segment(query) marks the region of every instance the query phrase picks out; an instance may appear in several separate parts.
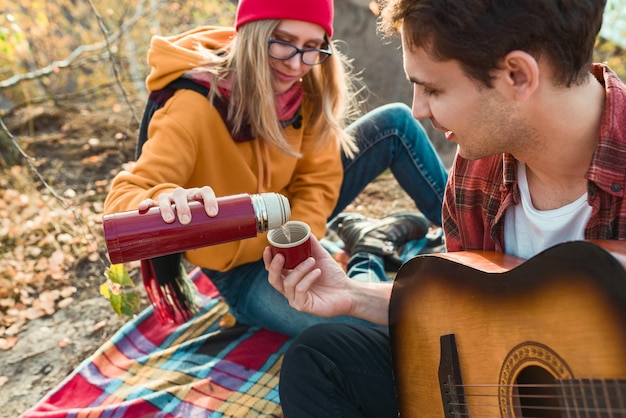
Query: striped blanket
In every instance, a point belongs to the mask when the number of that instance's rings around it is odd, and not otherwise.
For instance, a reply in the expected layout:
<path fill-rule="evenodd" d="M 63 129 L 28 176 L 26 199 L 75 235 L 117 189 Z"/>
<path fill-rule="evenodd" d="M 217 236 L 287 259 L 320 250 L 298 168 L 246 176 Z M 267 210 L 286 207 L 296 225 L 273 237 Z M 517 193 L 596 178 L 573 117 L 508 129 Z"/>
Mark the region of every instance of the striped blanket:
<path fill-rule="evenodd" d="M 84 361 L 58 386 L 32 408 L 24 413 L 20 418 L 116 417 L 282 417 L 278 393 L 278 376 L 283 354 L 290 341 L 288 337 L 262 328 L 249 327 L 239 324 L 229 328 L 223 325 L 222 319 L 229 309 L 211 283 L 198 268 L 189 274 L 195 281 L 201 295 L 201 310 L 190 320 L 183 324 L 161 325 L 150 308 L 125 325 L 89 358 Z"/>

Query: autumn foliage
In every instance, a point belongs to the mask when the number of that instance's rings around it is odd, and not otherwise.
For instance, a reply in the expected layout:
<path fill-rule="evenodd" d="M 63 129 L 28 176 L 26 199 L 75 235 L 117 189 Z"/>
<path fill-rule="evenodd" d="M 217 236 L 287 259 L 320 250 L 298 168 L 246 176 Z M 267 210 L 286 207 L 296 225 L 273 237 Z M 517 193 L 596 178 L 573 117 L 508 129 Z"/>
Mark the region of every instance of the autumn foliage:
<path fill-rule="evenodd" d="M 144 80 L 147 73 L 146 55 L 151 35 L 170 35 L 202 24 L 229 25 L 232 21 L 235 3 L 227 0 L 180 1 L 98 0 L 79 2 L 64 0 L 49 2 L 27 0 L 8 2 L 0 15 L 0 117 L 3 121 L 0 136 L 0 350 L 11 348 L 17 340 L 17 335 L 28 321 L 53 313 L 71 304 L 81 288 L 97 286 L 108 279 L 105 274 L 109 264 L 103 244 L 101 226 L 102 202 L 113 173 L 102 169 L 106 160 L 118 155 L 131 159 L 130 153 L 145 100 Z M 105 124 L 93 122 L 93 132 L 77 129 L 72 125 L 90 126 L 86 120 L 93 109 L 103 109 L 118 117 L 109 123 L 117 126 L 111 132 L 97 129 Z M 101 276 L 95 284 L 76 276 L 77 268 L 86 264 L 95 265 Z M 119 145 L 118 151 L 100 143 Z M 80 173 L 76 179 L 71 178 L 75 171 Z M 118 170 L 122 163 L 112 162 Z M 77 139 L 78 131 L 85 136 Z"/>

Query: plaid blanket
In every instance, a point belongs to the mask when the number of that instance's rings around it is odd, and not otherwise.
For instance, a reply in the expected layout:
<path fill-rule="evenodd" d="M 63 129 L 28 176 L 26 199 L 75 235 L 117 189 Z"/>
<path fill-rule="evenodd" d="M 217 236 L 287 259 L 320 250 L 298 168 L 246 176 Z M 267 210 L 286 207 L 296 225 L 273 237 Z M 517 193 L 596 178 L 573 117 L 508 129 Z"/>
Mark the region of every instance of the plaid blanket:
<path fill-rule="evenodd" d="M 21 418 L 51 417 L 58 418 L 75 417 L 282 417 L 278 393 L 278 376 L 283 354 L 290 342 L 289 337 L 264 329 L 239 325 L 229 328 L 222 325 L 222 319 L 229 309 L 215 289 L 198 268 L 189 274 L 195 281 L 201 296 L 201 310 L 190 320 L 183 324 L 161 325 L 150 308 L 125 325 L 89 358 L 84 361 L 59 385 L 34 406 L 23 414 Z"/>

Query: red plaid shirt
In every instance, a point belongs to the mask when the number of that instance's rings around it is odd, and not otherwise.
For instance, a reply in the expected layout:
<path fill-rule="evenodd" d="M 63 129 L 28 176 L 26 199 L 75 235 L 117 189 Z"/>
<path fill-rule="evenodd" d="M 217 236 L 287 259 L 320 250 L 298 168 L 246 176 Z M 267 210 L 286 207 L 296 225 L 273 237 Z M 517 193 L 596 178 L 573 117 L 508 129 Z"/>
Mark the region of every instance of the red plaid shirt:
<path fill-rule="evenodd" d="M 504 217 L 507 207 L 520 203 L 520 197 L 516 179 L 516 162 L 512 155 L 504 154 L 471 161 L 457 156 L 451 170 L 443 205 L 443 225 L 448 251 L 476 250 L 487 250 L 504 251 Z M 606 100 L 601 123 L 599 142 L 586 175 L 588 182 L 588 201 L 592 208 L 592 215 L 585 229 L 585 239 L 626 239 L 626 204 L 624 200 L 624 192 L 626 185 L 626 85 L 605 65 L 595 64 L 591 71 L 606 88 Z"/>

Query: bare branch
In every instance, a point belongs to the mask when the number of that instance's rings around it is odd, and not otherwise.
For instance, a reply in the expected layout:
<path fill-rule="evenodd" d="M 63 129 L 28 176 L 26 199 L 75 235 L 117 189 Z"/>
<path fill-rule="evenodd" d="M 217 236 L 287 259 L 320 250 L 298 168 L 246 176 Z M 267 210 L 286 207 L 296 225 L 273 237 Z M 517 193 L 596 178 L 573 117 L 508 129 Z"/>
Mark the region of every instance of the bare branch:
<path fill-rule="evenodd" d="M 10 140 L 12 144 L 18 151 L 27 163 L 30 169 L 48 192 L 58 201 L 62 204 L 62 207 L 71 211 L 78 226 L 83 228 L 82 234 L 83 233 L 87 240 L 89 240 L 88 234 L 84 231 L 90 232 L 92 236 L 97 237 L 91 230 L 89 226 L 84 222 L 82 217 L 70 203 L 63 197 L 56 192 L 45 180 L 35 166 L 31 158 L 18 143 L 13 135 L 6 126 L 3 119 L 0 117 L 0 127 L 5 133 Z M 107 265 L 105 261 L 100 255 L 99 260 L 105 266 Z"/>
<path fill-rule="evenodd" d="M 58 69 L 62 69 L 70 67 L 74 61 L 78 59 L 82 54 L 93 52 L 99 52 L 103 50 L 108 50 L 109 45 L 113 43 L 117 40 L 142 18 L 152 13 L 158 9 L 165 6 L 165 2 L 160 2 L 144 10 L 138 8 L 136 14 L 123 24 L 103 41 L 90 45 L 83 45 L 77 48 L 64 60 L 55 61 L 43 68 L 27 73 L 21 74 L 17 74 L 0 82 L 0 90 L 14 86 L 21 82 L 38 78 L 53 73 Z"/>
<path fill-rule="evenodd" d="M 119 76 L 118 65 L 115 61 L 114 55 L 111 50 L 107 35 L 108 32 L 104 21 L 98 11 L 92 0 L 88 0 L 88 2 L 92 11 L 96 17 L 100 28 L 104 36 L 105 36 L 106 48 L 108 52 L 114 76 L 117 84 L 121 91 L 125 101 L 132 114 L 132 118 L 138 123 L 139 119 L 135 112 L 127 91 L 123 86 Z M 137 8 L 137 13 L 139 14 L 143 7 L 144 1 L 142 0 Z"/>
<path fill-rule="evenodd" d="M 104 83 L 81 91 L 77 91 L 63 94 L 59 93 L 55 93 L 54 96 L 46 95 L 18 103 L 14 105 L 9 109 L 5 110 L 0 110 L 0 118 L 5 117 L 5 118 L 14 114 L 19 110 L 26 107 L 51 101 L 53 101 L 57 104 L 61 102 L 87 98 L 97 94 L 102 91 L 108 91 L 113 86 L 117 84 L 111 81 L 111 82 Z"/>

